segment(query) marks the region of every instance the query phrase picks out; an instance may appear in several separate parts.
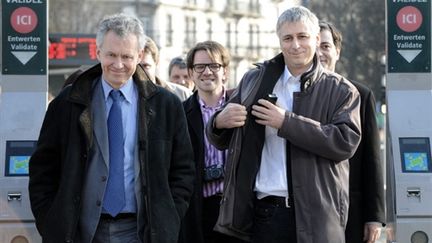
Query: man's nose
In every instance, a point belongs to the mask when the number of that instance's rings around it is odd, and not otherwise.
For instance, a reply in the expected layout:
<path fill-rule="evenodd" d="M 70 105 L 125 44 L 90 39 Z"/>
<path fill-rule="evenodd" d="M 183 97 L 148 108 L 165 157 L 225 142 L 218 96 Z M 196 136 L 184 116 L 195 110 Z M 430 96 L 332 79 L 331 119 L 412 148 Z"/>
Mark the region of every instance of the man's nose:
<path fill-rule="evenodd" d="M 124 66 L 123 62 L 121 58 L 117 58 L 114 60 L 114 64 L 113 62 L 114 67 L 118 68 L 122 68 Z"/>
<path fill-rule="evenodd" d="M 293 42 L 292 43 L 294 48 L 296 48 L 300 47 L 299 41 L 295 38 L 293 38 Z"/>
<path fill-rule="evenodd" d="M 204 73 L 210 72 L 214 72 L 210 69 L 210 66 L 206 65 L 204 71 Z"/>

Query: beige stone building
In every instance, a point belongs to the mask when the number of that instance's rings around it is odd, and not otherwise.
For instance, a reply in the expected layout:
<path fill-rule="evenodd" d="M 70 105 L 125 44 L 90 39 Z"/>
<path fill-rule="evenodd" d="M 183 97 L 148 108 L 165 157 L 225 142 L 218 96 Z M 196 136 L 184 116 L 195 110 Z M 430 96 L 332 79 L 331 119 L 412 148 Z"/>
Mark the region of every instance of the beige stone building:
<path fill-rule="evenodd" d="M 58 10 L 50 9 L 51 32 L 94 34 L 98 21 L 105 15 L 120 12 L 136 15 L 144 23 L 146 34 L 156 42 L 160 49 L 160 60 L 158 74 L 160 78 L 167 80 L 168 74 L 168 65 L 171 59 L 178 56 L 184 56 L 192 46 L 201 41 L 212 40 L 219 42 L 229 50 L 231 55 L 230 74 L 227 87 L 235 87 L 245 72 L 252 67 L 254 62 L 260 62 L 270 58 L 279 52 L 279 45 L 275 30 L 277 18 L 287 7 L 301 4 L 301 0 L 89 0 L 79 1 L 81 6 L 71 3 L 77 0 L 69 0 L 62 3 L 58 0 L 51 5 L 53 9 L 58 3 Z M 78 67 L 53 66 L 50 61 L 50 91 L 55 95 L 65 77 Z M 69 16 L 72 12 L 65 9 L 67 4 L 81 12 L 81 18 Z M 74 26 L 69 26 L 70 30 L 56 29 L 57 24 L 59 29 L 67 25 L 71 25 L 71 21 L 75 21 Z"/>
<path fill-rule="evenodd" d="M 177 56 L 184 56 L 192 46 L 201 41 L 212 40 L 219 42 L 229 50 L 231 55 L 230 76 L 228 85 L 233 88 L 243 75 L 254 63 L 270 58 L 279 52 L 279 44 L 275 32 L 277 17 L 283 10 L 297 3 L 299 1 L 266 0 L 159 0 L 141 0 L 133 7 L 123 10 L 133 12 L 143 21 L 147 33 L 160 46 L 161 58 L 158 71 L 160 77 L 166 79 L 168 75 L 167 70 L 170 59 Z"/>

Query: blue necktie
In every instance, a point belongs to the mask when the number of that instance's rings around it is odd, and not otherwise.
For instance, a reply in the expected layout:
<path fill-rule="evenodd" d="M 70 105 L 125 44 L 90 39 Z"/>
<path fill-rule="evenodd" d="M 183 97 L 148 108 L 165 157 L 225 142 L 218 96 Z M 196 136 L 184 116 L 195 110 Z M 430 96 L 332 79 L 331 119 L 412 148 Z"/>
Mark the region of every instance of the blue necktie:
<path fill-rule="evenodd" d="M 107 213 L 108 213 L 114 217 L 124 208 L 125 204 L 124 172 L 124 153 L 123 149 L 124 147 L 123 136 L 122 115 L 120 103 L 122 98 L 122 93 L 118 90 L 112 90 L 110 93 L 110 97 L 114 100 L 110 110 L 107 123 L 108 129 L 109 151 L 109 175 L 105 193 L 103 206 Z"/>

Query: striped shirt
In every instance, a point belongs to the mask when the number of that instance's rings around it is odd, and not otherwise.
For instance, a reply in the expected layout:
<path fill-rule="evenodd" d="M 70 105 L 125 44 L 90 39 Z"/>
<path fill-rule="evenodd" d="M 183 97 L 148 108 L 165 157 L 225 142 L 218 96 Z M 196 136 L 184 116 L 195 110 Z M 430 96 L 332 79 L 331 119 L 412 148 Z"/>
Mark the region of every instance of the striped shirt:
<path fill-rule="evenodd" d="M 226 157 L 225 151 L 221 151 L 216 148 L 208 141 L 207 136 L 204 135 L 204 145 L 205 150 L 204 155 L 204 164 L 205 168 L 214 165 L 220 165 L 224 166 Z M 211 107 L 207 106 L 201 98 L 199 98 L 199 102 L 204 126 L 204 133 L 205 135 L 205 126 L 208 122 L 210 118 L 216 111 L 220 109 L 225 102 L 225 97 L 226 93 L 224 89 L 223 94 L 220 98 L 216 107 Z M 223 178 L 208 182 L 204 182 L 203 187 L 203 197 L 209 197 L 223 192 Z"/>

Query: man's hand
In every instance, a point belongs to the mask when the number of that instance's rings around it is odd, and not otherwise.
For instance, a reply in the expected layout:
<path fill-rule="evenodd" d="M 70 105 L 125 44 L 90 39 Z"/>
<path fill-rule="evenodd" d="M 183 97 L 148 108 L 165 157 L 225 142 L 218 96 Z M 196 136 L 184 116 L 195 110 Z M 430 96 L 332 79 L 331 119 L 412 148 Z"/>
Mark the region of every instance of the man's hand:
<path fill-rule="evenodd" d="M 366 223 L 364 226 L 364 234 L 363 241 L 364 241 L 368 243 L 374 243 L 380 238 L 381 232 L 381 225 L 378 223 Z"/>
<path fill-rule="evenodd" d="M 229 103 L 215 118 L 214 124 L 217 129 L 227 129 L 244 126 L 243 125 L 245 124 L 247 114 L 246 107 L 242 105 L 234 103 Z"/>
<path fill-rule="evenodd" d="M 391 242 L 395 241 L 396 238 L 395 233 L 395 225 L 392 223 L 390 223 L 386 225 L 385 230 L 387 242 Z"/>
<path fill-rule="evenodd" d="M 279 107 L 264 99 L 259 99 L 258 102 L 259 105 L 253 105 L 252 108 L 252 115 L 256 116 L 257 117 L 256 122 L 259 124 L 268 126 L 272 127 L 276 129 L 280 129 L 283 123 L 285 116 L 285 110 Z"/>

